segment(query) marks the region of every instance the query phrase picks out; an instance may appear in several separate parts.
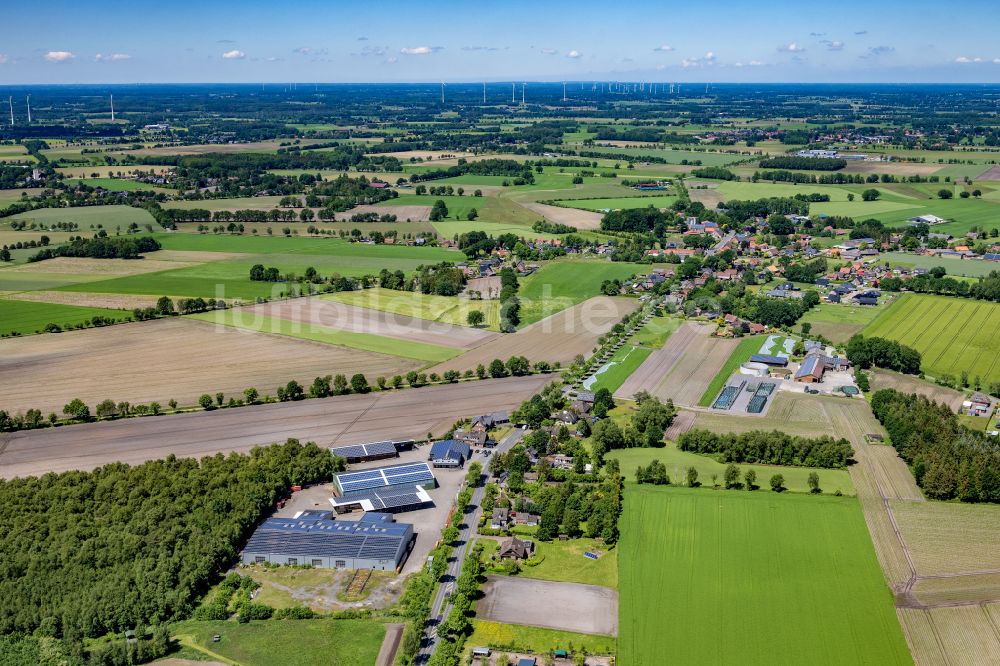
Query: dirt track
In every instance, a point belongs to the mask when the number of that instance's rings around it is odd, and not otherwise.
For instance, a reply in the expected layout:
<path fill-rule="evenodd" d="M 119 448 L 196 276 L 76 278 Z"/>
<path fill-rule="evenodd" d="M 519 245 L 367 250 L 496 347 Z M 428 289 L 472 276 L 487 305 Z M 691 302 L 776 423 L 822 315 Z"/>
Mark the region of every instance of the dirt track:
<path fill-rule="evenodd" d="M 292 437 L 326 446 L 380 440 L 424 437 L 429 432 L 440 435 L 458 419 L 498 410 L 511 410 L 539 389 L 551 378 L 540 375 L 369 394 L 317 399 L 214 411 L 120 420 L 0 435 L 0 476 L 7 478 L 71 470 L 86 470 L 115 461 L 135 464 L 173 454 L 179 457 L 200 457 L 221 452 L 246 451 L 256 445 L 278 442 Z"/>
<path fill-rule="evenodd" d="M 245 388 L 255 386 L 262 394 L 275 394 L 276 387 L 294 379 L 307 386 L 317 375 L 365 373 L 371 383 L 377 376 L 392 376 L 415 368 L 421 363 L 401 358 L 290 338 L 241 330 L 183 318 L 172 318 L 153 321 L 3 340 L 0 344 L 0 408 L 14 413 L 32 408 L 59 413 L 72 398 L 79 397 L 92 408 L 103 399 L 141 403 L 157 401 L 165 406 L 173 398 L 181 405 L 195 405 L 201 394 L 223 392 L 228 396 L 241 396 Z"/>
<path fill-rule="evenodd" d="M 474 368 L 481 363 L 488 366 L 491 361 L 497 358 L 505 361 L 512 356 L 523 355 L 533 362 L 539 361 L 558 362 L 567 365 L 578 353 L 589 357 L 599 337 L 607 332 L 627 314 L 635 310 L 641 304 L 635 299 L 608 297 L 595 297 L 528 326 L 515 333 L 501 335 L 481 345 L 462 355 L 438 365 L 430 370 L 440 373 L 449 369 L 464 370 Z"/>
<path fill-rule="evenodd" d="M 310 297 L 305 298 L 271 302 L 240 309 L 249 316 L 257 315 L 282 318 L 291 321 L 341 330 L 379 335 L 451 347 L 468 349 L 491 341 L 499 335 L 488 331 L 421 319 L 345 304 L 335 301 Z"/>

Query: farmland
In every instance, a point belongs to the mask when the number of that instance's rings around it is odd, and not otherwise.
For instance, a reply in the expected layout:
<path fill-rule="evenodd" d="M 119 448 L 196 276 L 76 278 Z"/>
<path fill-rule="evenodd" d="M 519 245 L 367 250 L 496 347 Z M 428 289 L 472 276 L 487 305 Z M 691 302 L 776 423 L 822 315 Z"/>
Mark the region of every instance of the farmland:
<path fill-rule="evenodd" d="M 155 221 L 149 213 L 142 209 L 120 205 L 67 208 L 48 208 L 29 211 L 12 216 L 12 220 L 31 222 L 45 226 L 61 223 L 77 223 L 81 229 L 86 229 L 102 227 L 108 230 L 125 230 L 130 224 L 134 223 L 142 227 L 146 225 L 155 226 Z"/>
<path fill-rule="evenodd" d="M 811 309 L 799 320 L 803 323 L 809 323 L 813 332 L 825 336 L 835 343 L 843 343 L 850 339 L 854 334 L 861 332 L 863 328 L 882 312 L 881 308 L 825 303 L 821 303 Z"/>
<path fill-rule="evenodd" d="M 116 320 L 123 320 L 131 314 L 121 310 L 64 305 L 11 300 L 0 300 L 0 336 L 15 333 L 26 335 L 41 332 L 49 323 L 68 329 L 97 317 Z"/>
<path fill-rule="evenodd" d="M 628 343 L 618 350 L 606 364 L 595 373 L 592 383 L 584 382 L 584 389 L 595 391 L 604 388 L 614 393 L 635 370 L 639 368 L 654 350 L 659 349 L 681 324 L 679 319 L 667 317 L 654 317 L 635 334 Z"/>
<path fill-rule="evenodd" d="M 527 277 L 520 279 L 520 289 L 518 295 L 522 302 L 521 317 L 525 324 L 536 322 L 565 308 L 579 303 L 591 297 L 599 295 L 601 283 L 605 280 L 624 279 L 648 269 L 641 264 L 596 262 L 592 261 L 560 261 L 546 264 L 540 269 Z"/>
<path fill-rule="evenodd" d="M 912 662 L 893 608 L 892 596 L 884 586 L 856 499 L 697 489 L 650 489 L 632 486 L 626 492 L 620 563 L 621 604 L 620 609 L 619 663 L 625 666 L 656 663 L 657 655 L 669 654 L 679 663 L 743 663 L 756 664 L 821 662 L 851 664 L 908 664 Z"/>
<path fill-rule="evenodd" d="M 217 326 L 187 318 L 172 318 L 110 327 L 4 340 L 5 353 L 0 358 L 0 375 L 31 377 L 34 388 L 27 393 L 13 381 L 0 385 L 0 405 L 11 412 L 36 407 L 45 413 L 58 412 L 75 396 L 92 405 L 106 398 L 137 403 L 177 401 L 182 406 L 194 405 L 201 394 L 221 392 L 238 398 L 247 387 L 256 386 L 263 396 L 292 379 L 308 385 L 316 375 L 365 373 L 371 380 L 378 376 L 392 376 L 422 365 L 417 361 L 313 342 Z M 123 355 L 142 361 L 142 372 L 125 372 L 121 367 Z"/>
<path fill-rule="evenodd" d="M 430 369 L 439 373 L 452 369 L 463 371 L 481 364 L 487 367 L 494 358 L 505 360 L 512 356 L 526 356 L 531 362 L 544 361 L 569 365 L 577 355 L 589 356 L 597 344 L 597 339 L 606 333 L 626 315 L 638 308 L 638 300 L 618 297 L 595 297 L 521 329 L 515 333 L 502 335 L 473 349 L 466 353 Z"/>
<path fill-rule="evenodd" d="M 427 362 L 442 362 L 460 353 L 459 350 L 415 341 L 402 342 L 397 339 L 377 335 L 370 333 L 360 333 L 323 327 L 318 325 L 302 325 L 287 319 L 264 316 L 247 316 L 241 311 L 225 310 L 192 315 L 191 319 L 198 319 L 218 325 L 318 342 L 382 354 L 398 356 L 404 358 Z"/>
<path fill-rule="evenodd" d="M 550 378 L 543 375 L 528 376 L 354 395 L 186 413 L 162 417 L 138 418 L 11 433 L 0 456 L 0 475 L 6 478 L 72 470 L 87 470 L 116 461 L 135 464 L 168 456 L 199 457 L 234 451 L 245 452 L 257 445 L 283 441 L 291 437 L 325 446 L 391 439 L 423 438 L 429 432 L 443 434 L 458 419 L 495 410 L 512 410 L 544 386 Z M 313 362 L 308 377 L 320 371 Z M 94 392 L 103 398 L 107 391 Z M 0 404 L 11 404 L 3 398 Z M 350 352 L 355 357 L 362 353 Z"/>
<path fill-rule="evenodd" d="M 740 339 L 738 346 L 734 349 L 729 358 L 709 384 L 698 403 L 699 406 L 706 407 L 710 405 L 732 375 L 737 372 L 742 364 L 748 362 L 751 356 L 758 353 L 765 338 L 756 336 Z"/>
<path fill-rule="evenodd" d="M 621 469 L 627 483 L 634 483 L 636 466 L 648 466 L 652 460 L 658 460 L 665 465 L 672 483 L 679 485 L 685 483 L 687 468 L 692 467 L 698 470 L 700 483 L 711 487 L 713 474 L 721 482 L 726 465 L 717 461 L 714 457 L 685 451 L 680 451 L 674 443 L 668 443 L 662 448 L 637 448 L 615 451 L 607 456 L 619 460 Z M 841 493 L 845 495 L 855 495 L 854 486 L 848 471 L 844 469 L 815 469 L 803 467 L 752 464 L 739 464 L 742 473 L 751 468 L 756 472 L 758 485 L 763 489 L 758 492 L 766 492 L 768 481 L 774 474 L 781 474 L 785 480 L 785 487 L 792 492 L 809 493 L 807 480 L 810 473 L 815 472 L 819 474 L 821 490 L 827 494 Z"/>
<path fill-rule="evenodd" d="M 342 292 L 322 297 L 349 305 L 387 312 L 404 317 L 410 317 L 459 326 L 466 325 L 468 313 L 474 310 L 480 310 L 485 316 L 486 326 L 493 330 L 499 330 L 499 301 L 493 300 L 474 301 L 457 297 L 428 295 L 417 293 L 376 288 L 360 291 Z"/>
<path fill-rule="evenodd" d="M 939 376 L 950 375 L 957 378 L 964 371 L 972 378 L 979 376 L 984 383 L 1000 379 L 1000 352 L 995 343 L 995 333 L 1000 327 L 1000 305 L 990 302 L 926 295 L 902 294 L 893 305 L 864 329 L 864 334 L 893 339 L 917 349 L 922 355 L 922 367 L 927 373 Z"/>

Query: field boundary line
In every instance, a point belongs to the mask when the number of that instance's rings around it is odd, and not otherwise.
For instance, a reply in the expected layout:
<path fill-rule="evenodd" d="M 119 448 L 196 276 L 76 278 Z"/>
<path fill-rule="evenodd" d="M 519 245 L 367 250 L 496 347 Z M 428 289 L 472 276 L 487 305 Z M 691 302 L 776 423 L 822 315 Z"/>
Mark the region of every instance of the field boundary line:
<path fill-rule="evenodd" d="M 363 417 L 380 402 L 381 395 L 374 395 L 372 403 L 363 410 L 345 427 L 341 431 L 333 440 L 330 444 L 335 444 L 339 441 L 343 434 L 347 432 Z"/>

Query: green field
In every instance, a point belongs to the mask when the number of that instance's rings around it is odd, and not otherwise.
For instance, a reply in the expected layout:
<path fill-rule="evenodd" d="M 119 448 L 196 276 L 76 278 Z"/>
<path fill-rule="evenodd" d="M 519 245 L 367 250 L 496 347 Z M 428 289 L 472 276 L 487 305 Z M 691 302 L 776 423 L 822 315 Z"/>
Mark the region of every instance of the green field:
<path fill-rule="evenodd" d="M 464 326 L 466 325 L 468 312 L 479 310 L 485 314 L 487 328 L 499 331 L 499 301 L 493 300 L 475 301 L 457 297 L 427 295 L 417 292 L 408 292 L 377 288 L 359 291 L 341 292 L 323 296 L 323 298 L 361 307 L 365 307 L 404 316 Z"/>
<path fill-rule="evenodd" d="M 875 307 L 867 307 L 844 304 L 820 303 L 809 311 L 800 319 L 799 323 L 811 323 L 811 333 L 825 336 L 835 343 L 844 343 L 853 335 L 859 332 L 883 310 L 883 306 Z"/>
<path fill-rule="evenodd" d="M 14 215 L 10 219 L 34 222 L 44 225 L 50 225 L 62 222 L 74 222 L 80 225 L 80 230 L 89 230 L 91 225 L 95 226 L 100 225 L 105 229 L 113 230 L 119 227 L 124 230 L 133 222 L 141 227 L 148 224 L 154 227 L 158 227 L 150 214 L 143 209 L 121 205 L 93 206 L 66 208 L 45 208 Z"/>
<path fill-rule="evenodd" d="M 590 153 L 610 155 L 623 155 L 639 159 L 644 156 L 662 158 L 666 164 L 680 164 L 685 160 L 689 163 L 699 160 L 703 166 L 722 166 L 749 159 L 749 156 L 710 152 L 670 149 L 652 147 L 629 148 L 613 146 L 590 146 L 585 149 Z M 627 165 L 621 164 L 623 174 Z"/>
<path fill-rule="evenodd" d="M 335 664 L 339 666 L 370 666 L 375 662 L 385 634 L 385 627 L 376 620 L 347 620 L 313 619 L 309 620 L 283 620 L 253 621 L 249 623 L 186 621 L 173 626 L 171 634 L 183 644 L 197 650 L 205 657 L 219 656 L 247 666 L 270 666 Z M 218 643 L 211 640 L 215 634 L 220 636 Z"/>
<path fill-rule="evenodd" d="M 619 262 L 602 262 L 578 260 L 562 260 L 548 263 L 531 275 L 520 279 L 520 287 L 518 295 L 522 302 L 521 317 L 524 324 L 532 323 L 599 294 L 601 284 L 604 280 L 613 279 L 623 280 L 637 273 L 648 272 L 648 265 Z"/>
<path fill-rule="evenodd" d="M 244 209 L 269 210 L 279 207 L 279 203 L 282 197 L 278 195 L 270 196 L 190 200 L 177 200 L 165 202 L 162 208 L 169 209 L 180 209 L 184 210 L 201 209 L 212 211 L 223 210 L 240 210 Z M 277 222 L 275 226 L 279 226 Z"/>
<path fill-rule="evenodd" d="M 153 190 L 158 188 L 150 184 L 128 179 L 110 178 L 83 178 L 66 181 L 69 185 L 83 184 L 95 188 L 99 187 L 111 191 L 124 191 Z"/>
<path fill-rule="evenodd" d="M 0 300 L 0 334 L 9 334 L 15 332 L 25 335 L 40 332 L 50 322 L 66 328 L 79 324 L 98 316 L 119 320 L 131 317 L 131 313 L 123 310 L 74 306 L 36 302 L 9 300 Z"/>
<path fill-rule="evenodd" d="M 584 649 L 590 655 L 611 655 L 615 653 L 616 642 L 614 638 L 606 636 L 583 634 L 522 625 L 503 624 L 491 621 L 473 620 L 474 630 L 465 643 L 468 647 L 489 646 L 497 651 L 526 652 L 544 654 L 556 649 Z"/>
<path fill-rule="evenodd" d="M 447 360 L 459 354 L 461 350 L 444 347 L 439 345 L 399 339 L 367 333 L 338 330 L 308 323 L 304 324 L 276 317 L 261 316 L 243 312 L 239 308 L 191 315 L 192 318 L 237 328 L 291 337 L 428 362 L 437 363 Z"/>
<path fill-rule="evenodd" d="M 891 338 L 916 349 L 922 356 L 922 370 L 937 377 L 948 374 L 958 377 L 963 370 L 968 372 L 970 380 L 980 376 L 983 384 L 1000 379 L 1000 347 L 996 342 L 997 332 L 1000 328 L 1000 304 L 952 297 L 911 294 L 903 294 L 887 309 L 863 330 L 864 335 Z"/>
<path fill-rule="evenodd" d="M 899 266 L 909 268 L 931 268 L 939 266 L 945 268 L 948 274 L 954 276 L 981 277 L 987 275 L 991 272 L 1000 270 L 1000 263 L 982 260 L 962 259 L 947 257 L 936 257 L 898 252 L 888 252 L 878 256 L 880 262 L 888 262 L 893 266 Z"/>
<path fill-rule="evenodd" d="M 912 662 L 857 499 L 698 489 L 659 489 L 629 486 L 626 493 L 620 549 L 619 665 L 630 666 L 664 663 L 665 654 L 676 664 L 853 664 L 906 665 Z"/>
<path fill-rule="evenodd" d="M 729 358 L 707 387 L 698 404 L 704 407 L 709 407 L 729 378 L 738 371 L 740 365 L 749 361 L 751 356 L 758 353 L 767 336 L 755 336 L 742 339 Z"/>
<path fill-rule="evenodd" d="M 673 317 L 659 316 L 654 316 L 632 337 L 632 343 L 652 348 L 659 348 L 663 346 L 672 333 L 678 329 L 682 322 L 681 320 Z"/>
<path fill-rule="evenodd" d="M 670 208 L 677 200 L 677 196 L 662 195 L 664 196 L 644 196 L 594 199 L 564 199 L 557 202 L 561 206 L 594 211 L 600 211 L 620 209 L 644 208 L 651 206 L 658 208 Z"/>
<path fill-rule="evenodd" d="M 712 486 L 711 475 L 716 474 L 721 485 L 726 464 L 720 463 L 712 456 L 677 450 L 676 444 L 668 443 L 664 448 L 638 448 L 619 450 L 609 453 L 608 457 L 616 458 L 620 461 L 621 469 L 627 483 L 635 483 L 635 472 L 638 465 L 647 466 L 654 459 L 664 463 L 672 483 L 679 485 L 686 483 L 686 473 L 689 467 L 695 467 L 699 473 L 699 481 L 706 486 Z M 739 464 L 742 473 L 751 468 L 758 474 L 756 484 L 762 488 L 758 492 L 770 492 L 768 481 L 775 474 L 781 474 L 785 480 L 785 487 L 792 492 L 809 492 L 807 481 L 809 473 L 814 471 L 820 476 L 820 486 L 824 493 L 833 494 L 839 490 L 843 495 L 854 495 L 855 491 L 849 472 L 841 469 L 817 469 L 801 467 L 755 464 Z"/>
<path fill-rule="evenodd" d="M 583 386 L 585 390 L 594 391 L 605 388 L 614 393 L 635 370 L 646 360 L 653 350 L 649 348 L 630 345 L 625 345 L 615 353 L 607 363 L 592 377 L 592 381 L 584 382 Z"/>
<path fill-rule="evenodd" d="M 792 197 L 797 194 L 808 194 L 817 193 L 829 195 L 832 202 L 847 202 L 850 189 L 831 185 L 779 183 L 736 181 L 724 181 L 719 183 L 717 191 L 723 194 L 725 200 L 748 200 L 771 197 Z"/>

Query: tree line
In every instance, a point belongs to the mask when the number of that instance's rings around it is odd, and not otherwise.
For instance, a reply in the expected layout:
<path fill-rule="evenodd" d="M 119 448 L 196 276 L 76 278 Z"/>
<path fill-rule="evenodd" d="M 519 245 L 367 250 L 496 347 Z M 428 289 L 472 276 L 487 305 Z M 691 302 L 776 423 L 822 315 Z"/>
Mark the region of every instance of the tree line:
<path fill-rule="evenodd" d="M 772 464 L 776 465 L 833 468 L 844 468 L 852 459 L 853 449 L 846 439 L 835 439 L 827 435 L 814 438 L 795 436 L 779 431 L 752 431 L 744 433 L 717 433 L 700 429 L 693 429 L 681 434 L 677 440 L 678 450 L 704 454 L 716 454 L 720 462 Z"/>
<path fill-rule="evenodd" d="M 117 237 L 98 236 L 90 239 L 76 238 L 67 244 L 54 247 L 48 247 L 29 257 L 28 262 L 35 262 L 58 257 L 79 257 L 109 259 L 113 258 L 122 259 L 137 259 L 144 253 L 152 252 L 161 249 L 161 245 L 156 239 L 149 236 Z"/>
<path fill-rule="evenodd" d="M 846 355 L 851 364 L 862 369 L 867 369 L 874 366 L 909 374 L 919 374 L 921 365 L 921 354 L 913 348 L 902 344 L 894 340 L 872 336 L 867 338 L 860 334 L 856 334 L 849 340 L 846 350 Z"/>

